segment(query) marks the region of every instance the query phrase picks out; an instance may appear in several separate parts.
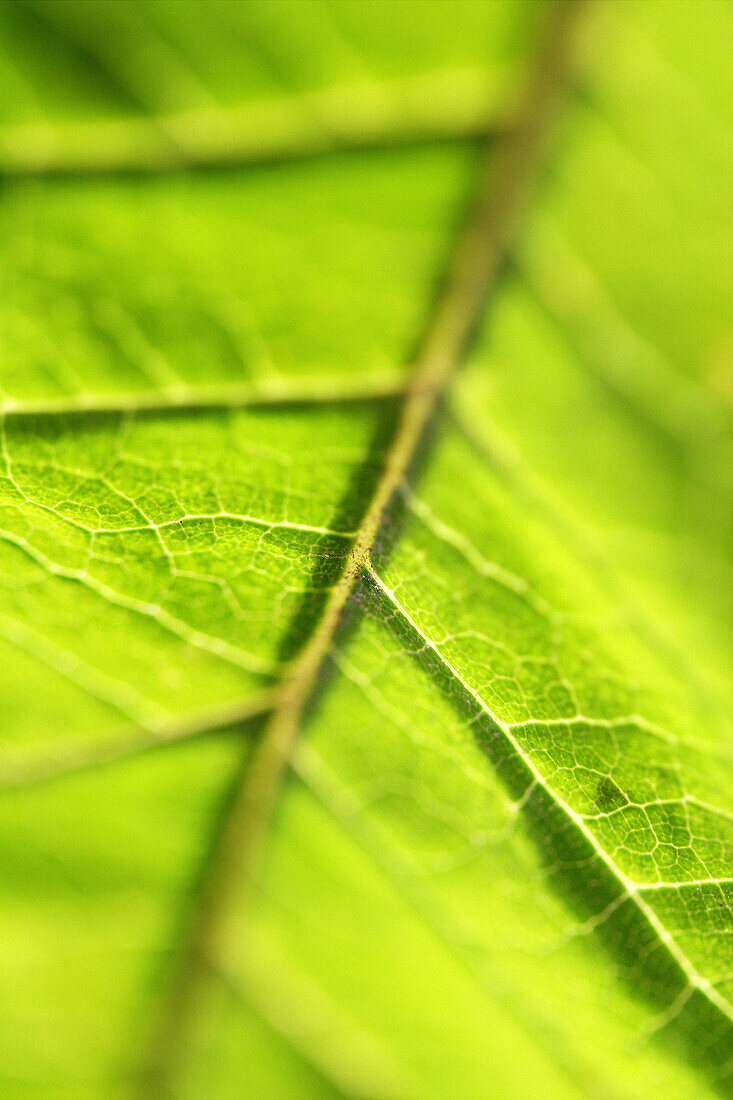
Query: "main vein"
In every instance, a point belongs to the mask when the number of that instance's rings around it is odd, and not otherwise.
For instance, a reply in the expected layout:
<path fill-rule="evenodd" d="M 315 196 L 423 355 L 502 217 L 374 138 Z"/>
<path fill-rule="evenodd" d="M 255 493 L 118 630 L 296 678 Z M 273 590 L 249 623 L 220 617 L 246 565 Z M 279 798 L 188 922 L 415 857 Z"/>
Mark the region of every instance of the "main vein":
<path fill-rule="evenodd" d="M 370 564 L 371 554 L 393 497 L 407 475 L 477 323 L 518 226 L 521 213 L 542 160 L 550 124 L 562 86 L 569 33 L 580 0 L 561 0 L 551 6 L 527 84 L 521 125 L 501 139 L 482 168 L 473 207 L 459 235 L 438 300 L 408 382 L 396 430 L 379 481 L 370 500 L 339 579 L 314 630 L 294 664 L 247 766 L 216 840 L 171 991 L 148 1063 L 143 1068 L 143 1088 L 160 1089 L 175 1063 L 196 990 L 205 972 L 203 961 L 215 954 L 216 939 L 237 881 L 252 884 L 257 859 L 308 704 L 360 574 Z"/>

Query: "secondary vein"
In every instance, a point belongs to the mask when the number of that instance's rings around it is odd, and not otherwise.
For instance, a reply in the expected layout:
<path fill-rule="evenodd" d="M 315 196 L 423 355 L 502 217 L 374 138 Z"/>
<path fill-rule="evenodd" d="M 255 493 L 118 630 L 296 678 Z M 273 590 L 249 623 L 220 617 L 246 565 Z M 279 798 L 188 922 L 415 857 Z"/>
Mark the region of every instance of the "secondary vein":
<path fill-rule="evenodd" d="M 394 370 L 378 370 L 343 376 L 313 375 L 288 377 L 281 375 L 271 375 L 228 385 L 200 386 L 175 385 L 162 389 L 103 394 L 80 394 L 68 397 L 34 400 L 0 397 L 0 418 L 9 425 L 22 418 L 75 415 L 111 415 L 159 414 L 178 412 L 228 411 L 239 408 L 344 402 L 364 402 L 403 395 L 407 385 L 403 372 Z"/>
<path fill-rule="evenodd" d="M 394 496 L 405 479 L 476 326 L 520 221 L 520 216 L 541 162 L 565 73 L 569 35 L 580 0 L 562 0 L 551 6 L 530 73 L 519 126 L 501 139 L 481 169 L 474 205 L 459 236 L 443 282 L 443 288 L 410 376 L 395 434 L 379 481 L 367 508 L 341 575 L 314 630 L 291 669 L 276 706 L 249 761 L 215 843 L 186 942 L 142 1080 L 144 1090 L 153 1089 L 159 1096 L 174 1067 L 197 987 L 204 975 L 204 960 L 214 955 L 217 936 L 237 881 L 252 885 L 258 856 L 307 707 L 360 574 L 370 564 L 371 554 Z"/>
<path fill-rule="evenodd" d="M 428 637 L 397 599 L 394 593 L 381 579 L 370 565 L 365 570 L 377 589 L 421 641 L 438 659 L 442 667 L 467 694 L 503 735 L 507 743 L 524 763 L 531 777 L 531 787 L 540 786 L 588 843 L 594 854 L 608 869 L 622 892 L 622 897 L 631 900 L 653 930 L 671 958 L 684 974 L 690 987 L 699 990 L 727 1021 L 733 1022 L 733 1005 L 699 971 L 675 940 L 656 912 L 641 895 L 641 891 L 654 888 L 654 884 L 637 883 L 626 874 L 615 860 L 598 841 L 587 816 L 576 812 L 552 785 L 522 746 L 513 731 L 515 727 L 501 719 L 489 709 L 478 691 L 469 684 L 432 639 Z M 711 878 L 702 881 L 716 884 L 720 881 Z M 660 887 L 674 884 L 661 883 Z"/>
<path fill-rule="evenodd" d="M 489 123 L 498 132 L 513 124 L 514 68 L 497 64 L 483 68 L 458 68 L 428 72 L 390 82 L 371 80 L 231 106 L 216 105 L 145 117 L 132 116 L 92 120 L 11 125 L 0 128 L 0 176 L 15 177 L 128 173 L 161 173 L 196 167 L 233 167 L 259 163 L 290 160 L 355 149 L 483 136 Z"/>
<path fill-rule="evenodd" d="M 135 728 L 110 736 L 99 744 L 80 743 L 64 745 L 62 751 L 48 754 L 3 754 L 0 758 L 0 794 L 8 790 L 23 789 L 69 776 L 81 774 L 135 757 L 156 749 L 234 728 L 241 728 L 246 721 L 270 712 L 278 697 L 278 689 L 264 689 L 244 699 L 194 712 L 184 717 L 136 724 Z"/>

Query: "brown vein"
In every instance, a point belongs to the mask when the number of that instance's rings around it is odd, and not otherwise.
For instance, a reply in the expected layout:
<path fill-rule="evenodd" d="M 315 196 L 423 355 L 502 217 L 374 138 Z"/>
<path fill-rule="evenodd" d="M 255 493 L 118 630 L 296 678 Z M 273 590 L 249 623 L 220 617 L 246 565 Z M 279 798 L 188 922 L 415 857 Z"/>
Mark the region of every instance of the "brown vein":
<path fill-rule="evenodd" d="M 497 143 L 481 170 L 473 208 L 457 240 L 438 301 L 410 377 L 395 434 L 383 470 L 339 580 L 314 631 L 292 667 L 277 704 L 246 767 L 218 835 L 163 1016 L 141 1078 L 145 1095 L 163 1095 L 175 1064 L 207 958 L 214 956 L 217 936 L 236 883 L 253 884 L 258 857 L 294 745 L 300 733 L 304 711 L 317 686 L 320 673 L 359 576 L 367 565 L 393 496 L 406 477 L 441 400 L 461 360 L 516 231 L 522 211 L 543 158 L 549 129 L 562 85 L 569 34 L 580 0 L 561 0 L 549 6 L 545 32 L 539 43 L 524 100 L 523 123 Z"/>

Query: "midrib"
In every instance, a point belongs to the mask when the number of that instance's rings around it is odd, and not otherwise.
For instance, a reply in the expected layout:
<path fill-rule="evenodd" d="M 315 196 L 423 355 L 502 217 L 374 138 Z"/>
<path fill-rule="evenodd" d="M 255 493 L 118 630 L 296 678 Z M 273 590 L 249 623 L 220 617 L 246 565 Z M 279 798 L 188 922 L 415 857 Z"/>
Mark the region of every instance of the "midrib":
<path fill-rule="evenodd" d="M 188 935 L 142 1073 L 141 1083 L 146 1094 L 151 1087 L 163 1091 L 175 1068 L 198 987 L 238 883 L 251 883 L 291 754 L 301 730 L 304 712 L 318 685 L 319 676 L 360 575 L 369 566 L 371 553 L 395 494 L 410 469 L 477 324 L 519 224 L 521 213 L 542 160 L 549 131 L 563 82 L 570 29 L 580 4 L 575 0 L 552 4 L 545 33 L 539 42 L 525 93 L 521 124 L 502 138 L 482 169 L 472 211 L 457 239 L 440 294 L 409 379 L 398 425 L 379 480 L 364 515 L 346 564 L 320 619 L 296 661 L 260 739 L 240 777 L 229 812 L 224 819 L 207 862 L 208 872 L 196 901 Z"/>

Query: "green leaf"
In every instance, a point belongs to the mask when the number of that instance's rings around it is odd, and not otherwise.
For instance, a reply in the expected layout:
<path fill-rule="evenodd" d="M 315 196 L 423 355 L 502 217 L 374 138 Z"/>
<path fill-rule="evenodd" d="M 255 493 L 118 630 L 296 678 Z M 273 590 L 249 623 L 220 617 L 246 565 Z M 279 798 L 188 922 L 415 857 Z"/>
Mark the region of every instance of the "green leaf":
<path fill-rule="evenodd" d="M 33 0 L 0 6 L 0 854 L 0 1082 L 12 1100 L 147 1097 L 611 1098 L 728 1096 L 733 1086 L 733 464 L 731 360 L 732 9 L 725 0 L 614 3 L 412 2 Z"/>

